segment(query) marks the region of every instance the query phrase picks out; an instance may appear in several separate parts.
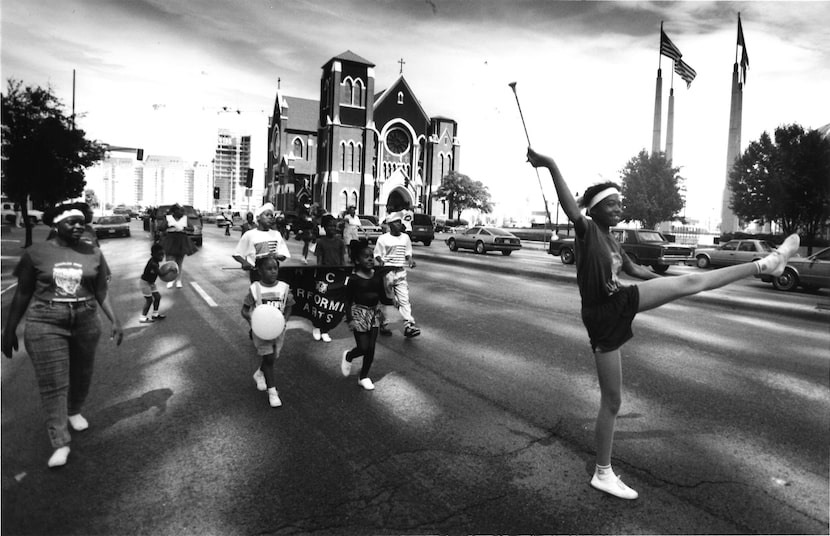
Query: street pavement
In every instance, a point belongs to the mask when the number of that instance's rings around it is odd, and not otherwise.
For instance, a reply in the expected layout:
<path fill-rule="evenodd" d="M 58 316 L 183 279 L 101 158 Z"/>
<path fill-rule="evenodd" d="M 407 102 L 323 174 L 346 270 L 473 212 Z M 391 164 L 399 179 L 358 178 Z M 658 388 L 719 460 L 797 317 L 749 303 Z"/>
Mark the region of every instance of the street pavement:
<path fill-rule="evenodd" d="M 782 294 L 753 279 L 637 317 L 634 340 L 624 350 L 625 390 L 614 455 L 614 466 L 642 496 L 634 503 L 617 500 L 589 488 L 597 396 L 595 375 L 581 322 L 573 269 L 531 247 L 508 257 L 449 252 L 438 239 L 429 248 L 414 246 L 419 266 L 410 272 L 415 314 L 425 332 L 412 341 L 397 334 L 380 340 L 372 376 L 378 388 L 369 394 L 338 374 L 339 354 L 353 344 L 346 328 L 338 327 L 329 345 L 311 340 L 307 322 L 293 319 L 276 375 L 284 406 L 273 410 L 253 385 L 250 341 L 239 311 L 248 280 L 229 256 L 239 236 L 223 237 L 218 229 L 206 228 L 205 248 L 185 261 L 185 290 L 162 289 L 166 320 L 150 326 L 136 323 L 141 303 L 135 283 L 149 254 L 149 242 L 135 222 L 133 238 L 106 240 L 102 246 L 114 269 L 112 296 L 127 332 L 120 349 L 102 339 L 92 393 L 85 411 L 91 430 L 75 436 L 68 466 L 55 472 L 45 467 L 50 452 L 31 368 L 24 352 L 2 362 L 2 532 L 9 534 L 254 534 L 685 533 L 827 533 L 828 523 L 828 367 L 827 292 Z M 5 313 L 13 292 L 12 269 L 20 231 L 3 228 L 2 304 Z M 300 242 L 289 244 L 296 265 Z"/>

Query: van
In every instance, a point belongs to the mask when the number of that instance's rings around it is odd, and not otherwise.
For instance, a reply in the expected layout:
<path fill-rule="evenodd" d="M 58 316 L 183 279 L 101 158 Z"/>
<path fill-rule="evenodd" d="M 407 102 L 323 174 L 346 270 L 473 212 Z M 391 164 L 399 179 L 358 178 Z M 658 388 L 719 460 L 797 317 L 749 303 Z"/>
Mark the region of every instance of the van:
<path fill-rule="evenodd" d="M 197 246 L 201 247 L 203 243 L 202 226 L 201 214 L 189 205 L 182 205 L 182 209 L 188 220 L 188 226 L 192 227 L 193 231 L 188 231 L 187 234 L 190 238 Z M 162 233 L 161 229 L 167 215 L 173 205 L 161 205 L 156 208 L 153 236 L 156 241 L 160 240 Z"/>
<path fill-rule="evenodd" d="M 412 242 L 421 242 L 425 246 L 429 246 L 434 238 L 434 224 L 430 215 L 421 213 L 414 213 L 412 219 L 412 229 L 409 234 Z"/>

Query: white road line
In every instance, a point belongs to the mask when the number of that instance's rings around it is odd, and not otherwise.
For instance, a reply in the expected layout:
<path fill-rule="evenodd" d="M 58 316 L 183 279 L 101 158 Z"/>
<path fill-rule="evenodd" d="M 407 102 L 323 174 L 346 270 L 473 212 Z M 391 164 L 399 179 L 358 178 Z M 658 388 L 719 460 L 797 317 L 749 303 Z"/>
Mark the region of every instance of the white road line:
<path fill-rule="evenodd" d="M 0 295 L 5 294 L 7 291 L 12 289 L 16 287 L 18 283 L 16 282 L 6 288 L 1 291 L 0 290 Z"/>
<path fill-rule="evenodd" d="M 213 307 L 217 307 L 217 303 L 195 282 L 190 282 L 191 285 L 197 292 L 206 302 L 209 306 Z"/>

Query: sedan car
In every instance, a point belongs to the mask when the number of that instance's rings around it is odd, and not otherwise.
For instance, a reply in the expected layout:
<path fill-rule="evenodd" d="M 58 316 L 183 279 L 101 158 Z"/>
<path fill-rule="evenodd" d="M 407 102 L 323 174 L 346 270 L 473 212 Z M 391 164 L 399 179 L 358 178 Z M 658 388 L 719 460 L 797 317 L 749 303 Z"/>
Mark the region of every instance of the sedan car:
<path fill-rule="evenodd" d="M 778 277 L 767 275 L 757 276 L 766 282 L 772 282 L 774 287 L 779 290 L 786 291 L 793 291 L 799 286 L 807 290 L 816 290 L 820 288 L 830 288 L 830 248 L 826 248 L 808 257 L 794 257 L 790 258 L 782 275 Z"/>
<path fill-rule="evenodd" d="M 762 258 L 774 251 L 774 246 L 765 240 L 751 239 L 735 239 L 715 248 L 701 248 L 695 250 L 696 265 L 700 268 L 735 265 L 754 261 Z"/>
<path fill-rule="evenodd" d="M 367 239 L 369 243 L 375 243 L 380 235 L 383 234 L 382 228 L 368 219 L 360 218 L 361 226 L 358 232 L 359 236 Z"/>
<path fill-rule="evenodd" d="M 122 215 L 114 215 L 112 216 L 103 216 L 98 218 L 92 225 L 97 238 L 118 237 L 116 236 L 130 237 L 130 226 L 126 217 Z"/>
<path fill-rule="evenodd" d="M 461 248 L 473 249 L 476 253 L 483 254 L 489 251 L 499 251 L 505 256 L 509 255 L 515 250 L 521 249 L 521 240 L 516 236 L 505 230 L 493 227 L 474 226 L 459 234 L 451 236 L 446 239 L 446 243 L 451 251 L 456 251 Z"/>

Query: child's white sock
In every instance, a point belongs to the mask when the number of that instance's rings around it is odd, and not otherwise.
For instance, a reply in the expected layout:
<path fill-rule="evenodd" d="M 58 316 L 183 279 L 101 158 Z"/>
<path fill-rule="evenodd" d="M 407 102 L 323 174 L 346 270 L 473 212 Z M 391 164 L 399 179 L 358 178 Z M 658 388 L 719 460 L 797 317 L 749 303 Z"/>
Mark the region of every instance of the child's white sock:
<path fill-rule="evenodd" d="M 599 478 L 604 479 L 610 478 L 615 476 L 611 465 L 602 466 L 597 464 L 596 467 L 596 473 Z"/>

